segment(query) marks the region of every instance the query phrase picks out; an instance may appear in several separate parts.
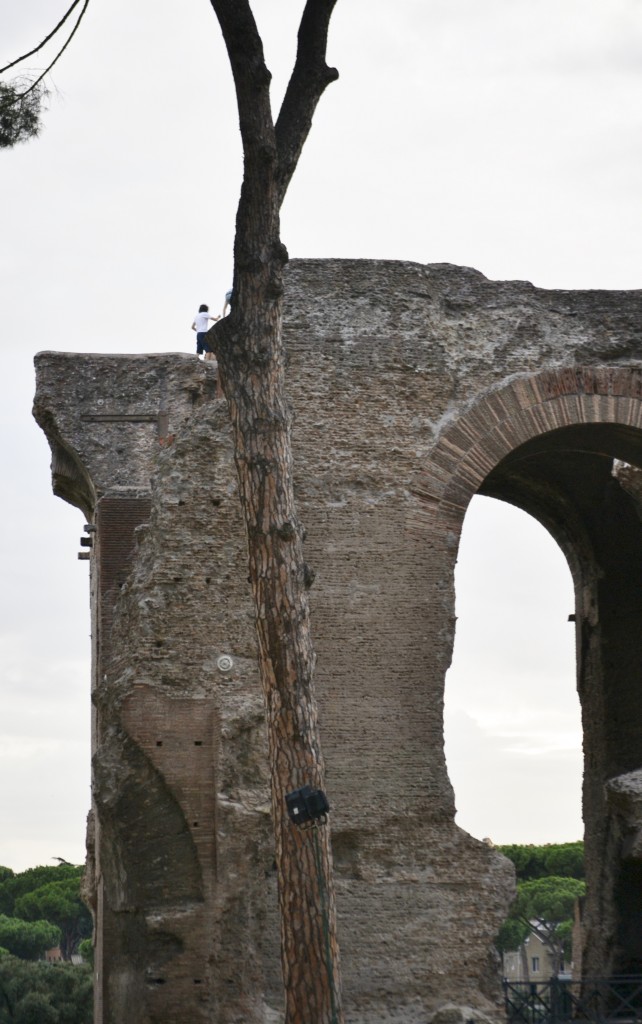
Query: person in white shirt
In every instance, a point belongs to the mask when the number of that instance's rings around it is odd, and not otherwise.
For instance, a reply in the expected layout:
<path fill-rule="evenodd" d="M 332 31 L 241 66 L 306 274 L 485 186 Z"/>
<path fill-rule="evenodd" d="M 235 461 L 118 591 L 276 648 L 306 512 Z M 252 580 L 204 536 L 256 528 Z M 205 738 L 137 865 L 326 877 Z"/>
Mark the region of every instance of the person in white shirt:
<path fill-rule="evenodd" d="M 206 339 L 206 334 L 209 327 L 209 321 L 217 322 L 221 316 L 211 316 L 209 313 L 209 307 L 205 304 L 201 304 L 192 324 L 192 328 L 196 333 L 196 352 L 199 357 L 202 353 L 205 359 L 214 359 L 214 354 Z"/>

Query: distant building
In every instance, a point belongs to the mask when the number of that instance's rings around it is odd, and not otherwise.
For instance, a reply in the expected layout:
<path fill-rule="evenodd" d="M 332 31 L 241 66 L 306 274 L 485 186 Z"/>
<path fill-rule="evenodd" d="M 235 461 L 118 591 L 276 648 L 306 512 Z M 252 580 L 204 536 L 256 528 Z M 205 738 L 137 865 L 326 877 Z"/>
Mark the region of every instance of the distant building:
<path fill-rule="evenodd" d="M 550 952 L 538 936 L 530 934 L 518 950 L 505 952 L 502 958 L 504 980 L 511 982 L 548 982 L 553 975 L 553 964 Z M 566 976 L 568 971 L 572 970 L 572 964 L 567 965 L 563 960 L 557 976 Z"/>

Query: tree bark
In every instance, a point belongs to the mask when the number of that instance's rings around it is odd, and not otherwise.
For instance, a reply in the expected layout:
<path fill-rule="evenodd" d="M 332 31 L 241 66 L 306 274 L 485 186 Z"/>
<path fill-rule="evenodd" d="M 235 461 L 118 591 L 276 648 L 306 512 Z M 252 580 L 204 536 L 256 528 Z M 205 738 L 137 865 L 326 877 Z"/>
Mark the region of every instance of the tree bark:
<path fill-rule="evenodd" d="M 244 174 L 236 222 L 232 312 L 211 331 L 232 423 L 236 464 L 248 542 L 249 574 L 256 610 L 260 675 L 265 699 L 272 786 L 272 802 L 281 920 L 281 949 L 287 1024 L 339 1024 L 343 1021 L 329 824 L 305 831 L 288 821 L 284 795 L 304 785 L 325 788 L 314 683 L 314 657 L 307 592 L 312 577 L 303 557 L 303 533 L 294 503 L 290 415 L 285 395 L 282 325 L 283 269 L 288 257 L 280 238 L 280 207 L 311 125 L 313 111 L 326 85 L 338 75 L 324 63 L 328 24 L 336 0 L 307 0 L 299 29 L 297 59 L 277 124 L 273 123 L 269 94 L 270 76 L 248 0 L 210 0 L 222 29 L 234 76 L 244 154 Z"/>

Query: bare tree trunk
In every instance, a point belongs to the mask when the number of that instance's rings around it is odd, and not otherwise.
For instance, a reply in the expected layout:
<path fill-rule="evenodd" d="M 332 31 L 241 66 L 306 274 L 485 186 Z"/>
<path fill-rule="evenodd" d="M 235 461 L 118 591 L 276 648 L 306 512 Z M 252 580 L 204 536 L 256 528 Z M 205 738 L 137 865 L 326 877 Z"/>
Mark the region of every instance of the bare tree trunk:
<path fill-rule="evenodd" d="M 329 828 L 327 824 L 305 831 L 289 822 L 284 795 L 305 785 L 323 789 L 324 779 L 313 677 L 315 657 L 311 637 L 307 593 L 312 575 L 304 562 L 302 529 L 294 505 L 290 420 L 285 394 L 282 334 L 282 271 L 288 255 L 280 239 L 279 210 L 311 123 L 312 114 L 326 85 L 338 75 L 325 64 L 327 28 L 335 0 L 308 0 L 301 21 L 297 59 L 278 122 L 273 124 L 269 96 L 270 75 L 265 65 L 261 41 L 247 0 L 211 0 L 224 36 L 234 76 L 244 150 L 244 175 L 236 225 L 232 313 L 214 327 L 212 334 L 233 427 L 235 456 L 248 540 L 249 573 L 256 609 L 260 672 L 266 707 L 281 921 L 281 944 L 287 1024 L 339 1024 L 343 1020 Z"/>

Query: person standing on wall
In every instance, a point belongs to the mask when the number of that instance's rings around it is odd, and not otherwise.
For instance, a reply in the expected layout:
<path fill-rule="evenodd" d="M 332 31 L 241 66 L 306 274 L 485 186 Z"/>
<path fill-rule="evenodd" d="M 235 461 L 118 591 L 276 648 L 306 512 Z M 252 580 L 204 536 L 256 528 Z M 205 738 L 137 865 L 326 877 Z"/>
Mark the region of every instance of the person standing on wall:
<path fill-rule="evenodd" d="M 206 339 L 206 334 L 209 327 L 209 321 L 217 322 L 221 316 L 211 316 L 209 313 L 209 307 L 205 304 L 201 304 L 192 324 L 192 330 L 196 331 L 196 352 L 197 356 L 204 355 L 204 359 L 214 359 L 214 354 Z"/>

